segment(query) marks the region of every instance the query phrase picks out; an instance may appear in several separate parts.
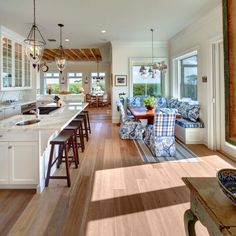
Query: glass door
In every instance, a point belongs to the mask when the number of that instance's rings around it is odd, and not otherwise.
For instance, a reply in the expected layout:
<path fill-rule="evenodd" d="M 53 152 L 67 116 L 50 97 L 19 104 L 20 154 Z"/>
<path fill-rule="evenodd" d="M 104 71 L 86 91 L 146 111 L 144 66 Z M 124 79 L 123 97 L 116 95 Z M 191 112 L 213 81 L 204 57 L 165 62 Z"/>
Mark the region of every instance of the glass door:
<path fill-rule="evenodd" d="M 6 88 L 13 87 L 13 82 L 12 69 L 13 71 L 12 62 L 13 57 L 12 44 L 12 40 L 11 40 L 6 37 L 2 37 L 2 67 L 3 65 L 2 72 L 3 72 L 2 76 L 3 84 L 2 83 L 3 88 Z"/>

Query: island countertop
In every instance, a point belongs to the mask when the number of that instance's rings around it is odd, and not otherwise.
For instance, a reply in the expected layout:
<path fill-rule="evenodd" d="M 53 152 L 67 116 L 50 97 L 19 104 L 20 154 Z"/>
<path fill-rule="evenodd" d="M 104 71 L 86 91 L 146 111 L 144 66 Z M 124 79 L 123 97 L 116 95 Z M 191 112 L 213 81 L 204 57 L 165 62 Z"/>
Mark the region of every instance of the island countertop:
<path fill-rule="evenodd" d="M 26 120 L 35 119 L 35 115 L 34 114 L 30 115 L 17 115 L 7 119 L 0 121 L 0 130 L 9 131 L 16 130 L 27 131 L 54 130 L 61 130 L 65 128 L 79 113 L 87 107 L 88 103 L 69 103 L 46 115 L 39 115 L 40 122 L 34 124 L 22 126 L 17 126 L 16 123 L 20 121 Z"/>

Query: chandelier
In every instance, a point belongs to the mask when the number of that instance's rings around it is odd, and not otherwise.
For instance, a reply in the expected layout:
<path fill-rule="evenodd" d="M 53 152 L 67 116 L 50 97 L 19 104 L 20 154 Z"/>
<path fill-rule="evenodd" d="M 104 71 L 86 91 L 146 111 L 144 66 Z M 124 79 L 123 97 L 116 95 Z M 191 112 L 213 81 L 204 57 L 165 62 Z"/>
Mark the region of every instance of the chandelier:
<path fill-rule="evenodd" d="M 154 29 L 150 29 L 152 36 L 152 62 L 150 66 L 149 64 L 149 68 L 147 71 L 147 67 L 146 69 L 145 65 L 141 65 L 139 72 L 142 75 L 148 75 L 148 74 L 152 77 L 150 78 L 155 78 L 155 77 L 157 70 L 162 71 L 168 68 L 167 67 L 167 66 L 163 60 L 163 62 L 155 63 L 154 60 L 153 39 L 153 35 Z"/>
<path fill-rule="evenodd" d="M 60 28 L 60 45 L 58 49 L 59 50 L 59 54 L 55 59 L 57 67 L 60 72 L 61 74 L 63 70 L 64 70 L 66 66 L 66 59 L 64 51 L 62 44 L 62 27 L 64 27 L 64 25 L 62 24 L 58 24 L 58 25 Z"/>
<path fill-rule="evenodd" d="M 97 83 L 99 83 L 101 79 L 102 81 L 103 79 L 103 77 L 99 75 L 99 60 L 97 60 L 97 76 L 93 77 L 94 81 L 95 79 Z"/>
<path fill-rule="evenodd" d="M 24 41 L 25 47 L 25 52 L 27 57 L 31 62 L 32 63 L 34 68 L 38 65 L 43 55 L 44 48 L 46 44 L 46 43 L 39 29 L 36 24 L 36 13 L 35 15 L 36 9 L 35 4 L 35 0 L 33 0 L 34 12 L 34 21 L 30 31 L 27 37 Z"/>

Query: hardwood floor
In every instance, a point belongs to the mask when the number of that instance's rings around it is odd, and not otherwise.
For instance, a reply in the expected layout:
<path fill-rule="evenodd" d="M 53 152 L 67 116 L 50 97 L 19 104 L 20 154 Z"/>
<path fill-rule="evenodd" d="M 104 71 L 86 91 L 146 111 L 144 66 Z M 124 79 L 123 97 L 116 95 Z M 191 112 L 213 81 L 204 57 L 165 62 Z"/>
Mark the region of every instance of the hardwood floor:
<path fill-rule="evenodd" d="M 147 236 L 151 235 L 160 236 L 184 236 L 183 213 L 189 206 L 189 193 L 180 177 L 193 176 L 215 176 L 216 171 L 221 168 L 235 166 L 233 162 L 227 162 L 216 153 L 209 150 L 202 145 L 191 145 L 190 148 L 196 152 L 200 157 L 198 162 L 169 162 L 150 164 L 143 164 L 134 144 L 131 140 L 119 140 L 119 126 L 111 123 L 110 112 L 105 109 L 90 109 L 90 115 L 92 122 L 92 134 L 86 146 L 85 152 L 80 154 L 81 163 L 78 169 L 72 169 L 72 188 L 67 188 L 64 180 L 51 180 L 49 186 L 42 194 L 35 194 L 30 200 L 25 192 L 25 200 L 28 204 L 23 211 L 17 210 L 19 216 L 14 225 L 10 225 L 11 229 L 0 229 L 0 236 L 9 231 L 9 235 L 63 235 L 98 236 L 115 235 L 119 236 L 124 235 Z M 2 211 L 1 204 L 7 204 L 9 211 L 22 203 L 17 200 L 17 196 L 13 197 L 14 207 L 9 203 L 3 203 L 4 196 L 0 193 L 0 222 L 7 224 L 10 218 L 6 212 Z M 206 229 L 198 223 L 197 228 L 198 235 L 208 235 Z M 63 169 L 57 174 L 64 174 Z"/>
<path fill-rule="evenodd" d="M 22 213 L 24 209 L 25 209 L 29 202 L 33 197 L 36 191 L 32 190 L 4 190 L 0 190 L 0 235 L 6 235 L 13 226 L 16 221 Z"/>

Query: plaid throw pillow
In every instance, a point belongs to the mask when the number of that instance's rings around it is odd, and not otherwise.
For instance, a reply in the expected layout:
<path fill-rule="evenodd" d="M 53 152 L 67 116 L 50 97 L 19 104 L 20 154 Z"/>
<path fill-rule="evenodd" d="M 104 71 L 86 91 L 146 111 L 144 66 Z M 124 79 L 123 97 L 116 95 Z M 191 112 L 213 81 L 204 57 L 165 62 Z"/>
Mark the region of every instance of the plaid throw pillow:
<path fill-rule="evenodd" d="M 165 137 L 174 136 L 175 123 L 176 115 L 175 113 L 166 113 L 158 112 L 157 114 L 156 112 L 154 127 L 154 136 L 157 137 Z"/>

